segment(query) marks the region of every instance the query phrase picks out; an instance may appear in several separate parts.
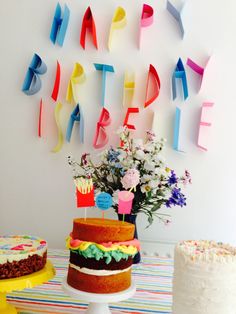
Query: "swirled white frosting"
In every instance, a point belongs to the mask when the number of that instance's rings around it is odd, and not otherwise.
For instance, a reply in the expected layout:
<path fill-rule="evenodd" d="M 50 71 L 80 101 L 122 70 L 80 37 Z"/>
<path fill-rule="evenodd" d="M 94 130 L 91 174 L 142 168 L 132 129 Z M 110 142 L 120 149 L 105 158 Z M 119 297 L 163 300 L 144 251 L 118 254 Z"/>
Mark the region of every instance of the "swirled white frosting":
<path fill-rule="evenodd" d="M 211 241 L 183 241 L 176 246 L 175 250 L 174 265 L 173 288 L 173 303 L 172 314 L 236 314 L 236 248 L 228 245 Z"/>

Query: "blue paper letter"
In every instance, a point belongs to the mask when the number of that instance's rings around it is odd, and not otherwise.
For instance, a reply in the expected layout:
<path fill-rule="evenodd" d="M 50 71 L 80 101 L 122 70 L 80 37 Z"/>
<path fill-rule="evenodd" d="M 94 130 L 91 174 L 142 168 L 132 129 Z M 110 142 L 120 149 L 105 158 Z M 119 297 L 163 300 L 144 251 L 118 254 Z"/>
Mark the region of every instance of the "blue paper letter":
<path fill-rule="evenodd" d="M 70 11 L 66 4 L 65 5 L 63 18 L 62 16 L 61 7 L 59 3 L 58 3 L 56 7 L 56 8 L 51 29 L 50 37 L 51 41 L 55 44 L 56 40 L 60 46 L 63 46 L 64 41 L 66 32 L 67 30 L 70 14 Z"/>

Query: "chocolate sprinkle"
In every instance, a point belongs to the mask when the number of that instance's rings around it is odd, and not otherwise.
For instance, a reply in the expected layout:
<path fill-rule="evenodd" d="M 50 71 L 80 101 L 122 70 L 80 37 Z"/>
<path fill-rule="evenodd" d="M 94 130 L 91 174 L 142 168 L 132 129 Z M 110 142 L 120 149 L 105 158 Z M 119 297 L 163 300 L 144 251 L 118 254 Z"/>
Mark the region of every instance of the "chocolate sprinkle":
<path fill-rule="evenodd" d="M 45 266 L 47 258 L 47 252 L 45 252 L 42 256 L 35 254 L 19 261 L 7 262 L 3 264 L 0 265 L 0 279 L 7 279 L 14 278 L 31 274 L 40 270 Z"/>

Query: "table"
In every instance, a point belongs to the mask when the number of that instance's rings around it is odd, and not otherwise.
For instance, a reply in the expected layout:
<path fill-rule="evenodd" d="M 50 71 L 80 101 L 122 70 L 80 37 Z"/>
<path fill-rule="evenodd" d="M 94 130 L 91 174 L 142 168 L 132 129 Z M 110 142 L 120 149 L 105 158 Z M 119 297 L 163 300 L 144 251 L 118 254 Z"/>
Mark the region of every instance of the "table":
<path fill-rule="evenodd" d="M 110 307 L 114 314 L 122 313 L 129 314 L 146 314 L 151 313 L 162 314 L 171 313 L 172 294 L 171 296 L 172 286 L 173 260 L 165 257 L 145 257 L 142 257 L 142 263 L 133 266 L 133 277 L 136 283 L 137 291 L 134 297 L 122 302 L 111 304 Z M 68 259 L 69 253 L 63 250 L 49 250 L 48 255 L 56 270 L 56 276 L 49 282 L 31 289 L 27 289 L 9 294 L 7 296 L 8 301 L 17 308 L 20 314 L 45 313 L 51 314 L 62 313 L 83 313 L 87 307 L 87 303 L 76 300 L 71 298 L 64 293 L 61 287 L 61 283 L 67 272 Z"/>
<path fill-rule="evenodd" d="M 20 291 L 24 290 L 26 288 L 32 288 L 45 282 L 46 282 L 51 279 L 55 276 L 55 270 L 52 264 L 49 259 L 48 259 L 46 264 L 43 269 L 34 273 L 27 275 L 15 278 L 5 279 L 0 280 L 0 314 L 17 314 L 17 309 L 6 301 L 6 294 L 11 292 L 15 290 Z"/>

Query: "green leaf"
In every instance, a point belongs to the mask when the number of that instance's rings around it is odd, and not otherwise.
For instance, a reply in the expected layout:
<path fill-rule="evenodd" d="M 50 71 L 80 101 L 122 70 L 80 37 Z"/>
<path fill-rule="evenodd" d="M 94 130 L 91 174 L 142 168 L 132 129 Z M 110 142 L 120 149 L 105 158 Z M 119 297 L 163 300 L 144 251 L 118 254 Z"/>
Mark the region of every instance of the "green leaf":
<path fill-rule="evenodd" d="M 149 215 L 148 217 L 148 221 L 149 225 L 145 228 L 147 228 L 152 224 L 154 220 L 152 215 Z"/>

